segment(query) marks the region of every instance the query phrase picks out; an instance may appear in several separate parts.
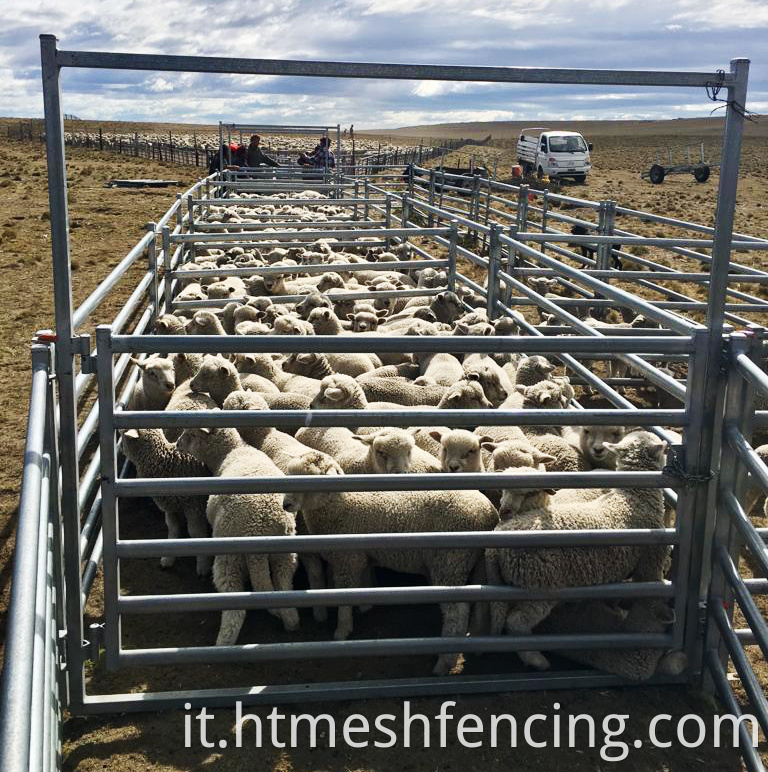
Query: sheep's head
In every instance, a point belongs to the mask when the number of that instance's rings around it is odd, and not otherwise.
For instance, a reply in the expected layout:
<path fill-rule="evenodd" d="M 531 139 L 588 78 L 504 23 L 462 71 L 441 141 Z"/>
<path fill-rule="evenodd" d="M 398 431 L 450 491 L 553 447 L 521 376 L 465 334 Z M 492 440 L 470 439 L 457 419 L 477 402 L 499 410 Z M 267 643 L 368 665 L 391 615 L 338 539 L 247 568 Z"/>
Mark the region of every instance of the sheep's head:
<path fill-rule="evenodd" d="M 162 436 L 162 431 L 157 429 L 132 429 L 134 428 L 121 431 L 123 453 L 130 461 L 135 461 L 145 447 L 153 445 L 157 437 Z"/>
<path fill-rule="evenodd" d="M 336 373 L 322 379 L 319 394 L 312 400 L 311 407 L 315 409 L 331 409 L 364 408 L 367 404 L 367 400 L 360 384 L 351 376 L 344 374 Z"/>
<path fill-rule="evenodd" d="M 518 384 L 530 386 L 549 377 L 555 367 L 549 360 L 542 356 L 538 355 L 530 357 L 524 357 L 518 362 L 516 379 Z"/>
<path fill-rule="evenodd" d="M 159 335 L 165 335 L 172 334 L 177 335 L 186 333 L 184 323 L 176 316 L 172 314 L 164 314 L 156 319 L 154 325 L 155 333 Z"/>
<path fill-rule="evenodd" d="M 256 392 L 240 390 L 235 390 L 228 395 L 224 401 L 223 406 L 223 410 L 270 410 L 269 405 L 261 394 Z"/>
<path fill-rule="evenodd" d="M 661 470 L 665 463 L 665 452 L 667 448 L 667 442 L 646 431 L 634 431 L 626 435 L 619 443 L 604 443 L 604 447 L 616 454 L 616 471 L 628 470 L 643 471 Z"/>
<path fill-rule="evenodd" d="M 329 475 L 343 475 L 343 471 L 333 458 L 320 451 L 311 451 L 291 460 L 287 466 L 286 475 L 314 475 L 318 476 Z M 297 514 L 305 507 L 311 504 L 324 494 L 312 492 L 289 492 L 284 494 L 283 507 L 288 513 Z"/>
<path fill-rule="evenodd" d="M 457 294 L 451 291 L 444 291 L 435 296 L 430 306 L 439 321 L 449 323 L 462 315 L 465 311 L 463 304 Z"/>
<path fill-rule="evenodd" d="M 238 297 L 243 293 L 243 288 L 239 282 L 235 282 L 227 278 L 226 280 L 213 283 L 208 286 L 207 291 L 207 295 L 209 299 L 225 299 Z"/>
<path fill-rule="evenodd" d="M 236 326 L 243 321 L 256 322 L 262 319 L 264 315 L 263 311 L 251 305 L 242 305 L 234 308 L 232 312 L 232 316 L 235 327 Z"/>
<path fill-rule="evenodd" d="M 287 356 L 283 364 L 283 369 L 289 373 L 304 375 L 309 375 L 315 367 L 325 359 L 325 355 L 319 353 L 307 352 L 292 353 Z"/>
<path fill-rule="evenodd" d="M 492 403 L 487 399 L 480 383 L 475 380 L 469 381 L 463 380 L 456 383 L 445 392 L 437 407 L 441 409 L 486 409 L 493 408 Z"/>
<path fill-rule="evenodd" d="M 325 292 L 331 289 L 342 289 L 346 286 L 344 280 L 340 274 L 336 272 L 330 272 L 322 275 L 321 279 L 317 282 L 317 288 L 319 292 Z"/>
<path fill-rule="evenodd" d="M 502 492 L 499 513 L 502 522 L 517 515 L 548 507 L 551 497 L 556 491 L 552 488 L 534 488 L 516 487 L 514 488 L 504 488 Z M 535 474 L 541 474 L 540 470 L 528 467 L 521 467 L 504 470 L 504 474 L 512 474 L 520 476 Z"/>
<path fill-rule="evenodd" d="M 190 388 L 195 391 L 217 394 L 237 379 L 237 371 L 233 363 L 217 355 L 205 355 L 201 367 L 190 382 Z"/>
<path fill-rule="evenodd" d="M 172 393 L 175 387 L 175 372 L 174 363 L 172 359 L 155 356 L 151 356 L 142 361 L 132 357 L 131 361 L 141 369 L 142 373 L 142 384 L 145 390 L 150 390 L 168 395 Z"/>
<path fill-rule="evenodd" d="M 352 323 L 352 331 L 357 332 L 371 332 L 378 330 L 379 319 L 379 315 L 386 316 L 387 311 L 383 310 L 377 313 L 366 310 L 359 310 L 353 314 L 349 314 L 347 317 Z"/>
<path fill-rule="evenodd" d="M 516 390 L 523 395 L 523 407 L 527 409 L 558 409 L 563 407 L 563 388 L 562 384 L 549 380 L 543 380 L 531 386 L 517 386 Z"/>
<path fill-rule="evenodd" d="M 328 330 L 337 328 L 340 323 L 332 308 L 324 307 L 319 307 L 313 309 L 308 315 L 307 320 L 312 326 L 316 334 L 321 334 L 321 330 Z"/>
<path fill-rule="evenodd" d="M 506 389 L 502 386 L 498 372 L 493 368 L 485 364 L 479 363 L 465 367 L 465 380 L 478 382 L 481 386 L 484 393 L 493 407 L 498 407 L 508 396 Z"/>
<path fill-rule="evenodd" d="M 615 453 L 604 445 L 608 443 L 617 443 L 625 436 L 625 427 L 613 426 L 586 426 L 580 428 L 580 449 L 590 462 L 598 466 L 606 468 L 615 468 L 616 458 Z"/>
<path fill-rule="evenodd" d="M 305 321 L 289 315 L 281 315 L 275 319 L 273 327 L 274 334 L 279 335 L 305 335 L 314 334 L 314 329 Z"/>
<path fill-rule="evenodd" d="M 307 319 L 312 311 L 317 308 L 324 308 L 333 309 L 333 304 L 329 299 L 316 290 L 312 290 L 296 305 L 296 310 L 303 319 Z"/>
<path fill-rule="evenodd" d="M 195 312 L 192 318 L 186 325 L 186 333 L 190 335 L 211 335 L 220 334 L 221 330 L 221 324 L 218 318 L 213 312 L 205 310 Z"/>
<path fill-rule="evenodd" d="M 176 443 L 177 448 L 182 452 L 190 455 L 204 463 L 204 459 L 207 455 L 209 444 L 216 430 L 208 427 L 189 427 L 184 430 Z"/>
<path fill-rule="evenodd" d="M 525 439 L 517 439 L 495 442 L 482 437 L 481 448 L 492 453 L 490 469 L 494 471 L 503 471 L 510 468 L 520 468 L 524 467 L 546 471 L 546 464 L 556 461 L 555 457 L 540 451 Z"/>
<path fill-rule="evenodd" d="M 407 473 L 411 471 L 412 457 L 415 441 L 412 435 L 403 429 L 383 429 L 374 434 L 366 435 L 354 435 L 355 438 L 369 447 L 368 452 L 372 467 L 377 474 Z"/>
<path fill-rule="evenodd" d="M 439 460 L 443 471 L 453 473 L 469 471 L 483 471 L 481 451 L 481 443 L 491 438 L 481 437 L 469 431 L 460 429 L 451 431 L 439 430 L 433 430 L 429 432 L 431 438 L 441 443 L 440 456 Z"/>
<path fill-rule="evenodd" d="M 499 336 L 503 336 L 518 335 L 520 331 L 519 319 L 514 315 L 520 312 L 513 312 L 513 316 L 504 316 L 500 317 L 494 321 L 495 334 Z"/>

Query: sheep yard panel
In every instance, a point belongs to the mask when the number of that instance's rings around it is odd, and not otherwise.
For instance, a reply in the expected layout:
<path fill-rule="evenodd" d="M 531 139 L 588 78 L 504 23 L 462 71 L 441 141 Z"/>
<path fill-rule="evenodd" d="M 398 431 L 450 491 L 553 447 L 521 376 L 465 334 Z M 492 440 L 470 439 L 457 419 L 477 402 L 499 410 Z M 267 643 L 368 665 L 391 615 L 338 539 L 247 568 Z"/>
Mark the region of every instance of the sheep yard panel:
<path fill-rule="evenodd" d="M 748 63 L 735 59 L 728 74 L 472 68 L 215 59 L 58 51 L 51 35 L 42 41 L 57 330 L 39 335 L 33 350 L 33 385 L 19 522 L 19 546 L 37 560 L 15 565 L 2 708 L 3 770 L 59 769 L 57 741 L 62 706 L 77 714 L 204 705 L 446 694 L 628 684 L 627 679 L 594 670 L 515 671 L 380 679 L 355 677 L 360 658 L 466 653 L 640 648 L 683 651 L 689 664 L 683 673 L 653 676 L 647 683 L 705 682 L 732 712 L 740 711 L 726 675 L 729 658 L 739 673 L 764 732 L 768 727 L 763 691 L 743 653 L 745 644 L 768 650 L 764 619 L 751 597 L 766 592 L 763 580 L 741 578 L 738 559 L 745 545 L 765 573 L 764 534 L 752 526 L 742 504 L 749 479 L 768 490 L 768 472 L 749 441 L 768 421 L 753 405 L 753 393 L 768 394 L 762 328 L 748 320 L 765 310 L 765 300 L 727 285 L 768 282 L 768 274 L 730 260 L 730 251 L 768 250 L 768 242 L 731 231 Z M 337 76 L 703 87 L 720 80 L 730 93 L 715 228 L 482 178 L 419 167 L 344 165 L 308 177 L 298 170 L 224 172 L 200 181 L 182 196 L 80 307 L 72 312 L 59 71 L 64 66 Z M 483 473 L 167 478 L 129 478 L 119 432 L 144 427 L 432 426 L 471 427 L 488 423 L 500 426 L 643 426 L 671 443 L 667 466 L 657 471 L 498 473 L 493 482 L 501 488 L 660 488 L 675 513 L 674 527 L 552 531 L 445 531 L 129 540 L 120 534 L 119 507 L 130 497 L 261 492 L 479 490 L 489 483 Z M 130 356 L 157 353 L 370 353 L 386 352 L 543 354 L 561 363 L 577 386 L 600 394 L 600 407 L 572 402 L 563 409 L 170 411 L 125 410 L 141 375 Z M 335 271 L 431 268 L 447 271 L 443 287 L 350 292 L 345 298 L 400 301 L 459 292 L 468 311 L 482 304 L 490 321 L 513 320 L 514 335 L 394 336 L 148 335 L 153 321 L 164 312 L 223 306 L 232 299 L 178 300 L 182 279 L 233 276 L 265 277 L 298 272 L 288 266 L 183 270 L 203 250 L 220 247 L 297 247 L 333 238 L 337 247 L 408 247 L 407 261 L 336 264 Z M 468 581 L 464 586 L 418 585 L 254 592 L 122 594 L 120 570 L 131 561 L 165 556 L 342 553 L 370 549 L 590 548 L 596 545 L 671 545 L 674 549 L 669 578 L 653 581 L 532 589 Z M 666 632 L 379 637 L 324 641 L 294 633 L 289 640 L 217 646 L 167 646 L 161 624 L 149 647 L 126 646 L 121 628 L 132 616 L 231 610 L 508 601 L 659 598 L 673 601 L 676 617 Z M 108 668 L 241 663 L 289 661 L 300 680 L 303 663 L 332 658 L 351 663 L 347 679 L 198 689 L 193 675 L 179 691 L 94 694 L 86 688 L 85 663 L 102 659 Z M 338 202 L 347 216 L 325 221 L 244 217 L 242 223 L 211 222 L 212 206 L 249 206 L 309 189 L 327 197 L 299 200 L 309 209 Z M 145 259 L 148 268 L 113 324 L 82 334 L 89 317 L 128 269 Z M 639 326 L 605 327 L 583 310 L 623 309 L 647 320 Z M 104 620 L 84 631 L 84 608 L 102 567 Z M 639 408 L 622 393 L 625 387 L 653 387 L 669 407 Z M 671 238 L 637 236 L 631 220 L 682 230 Z M 669 255 L 699 262 L 701 268 L 683 273 L 667 265 Z M 624 375 L 597 373 L 588 365 L 595 361 L 622 363 Z M 749 769 L 764 768 L 743 735 L 742 752 Z M 77 402 L 95 382 L 98 402 L 79 411 Z M 538 289 L 535 278 L 553 280 L 571 296 Z M 536 308 L 552 316 L 544 327 L 522 313 Z M 734 603 L 748 620 L 745 629 L 734 628 Z M 328 265 L 301 265 L 300 274 L 323 273 Z M 271 296 L 277 305 L 296 302 L 301 295 Z M 589 211 L 589 218 L 564 213 L 575 207 Z M 696 286 L 707 288 L 707 302 L 695 298 Z M 653 261 L 631 248 L 654 249 Z M 748 336 L 733 331 L 733 325 L 750 327 Z M 669 432 L 681 427 L 682 444 Z"/>

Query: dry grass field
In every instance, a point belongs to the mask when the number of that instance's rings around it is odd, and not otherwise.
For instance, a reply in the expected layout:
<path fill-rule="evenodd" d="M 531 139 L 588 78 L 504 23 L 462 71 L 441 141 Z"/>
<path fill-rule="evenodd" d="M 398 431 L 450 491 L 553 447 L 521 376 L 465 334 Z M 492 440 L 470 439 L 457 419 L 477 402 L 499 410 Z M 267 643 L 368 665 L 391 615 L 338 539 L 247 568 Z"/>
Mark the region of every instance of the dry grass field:
<path fill-rule="evenodd" d="M 699 695 L 679 687 L 568 692 L 536 692 L 459 698 L 454 714 L 513 713 L 520 722 L 536 711 L 551 717 L 556 701 L 562 714 L 590 712 L 598 723 L 609 713 L 629 714 L 625 738 L 646 740 L 617 766 L 601 760 L 599 730 L 596 749 L 584 742 L 574 751 L 552 748 L 536 750 L 504 747 L 509 735 L 502 734 L 500 748 L 423 747 L 417 731 L 413 748 L 351 750 L 341 742 L 333 749 L 325 739 L 315 751 L 307 747 L 305 726 L 301 747 L 253 749 L 248 727 L 245 748 L 233 748 L 233 712 L 220 709 L 209 728 L 209 736 L 228 739 L 229 749 L 185 747 L 183 713 L 124 715 L 100 718 L 68 718 L 65 728 L 64 767 L 69 772 L 187 772 L 256 770 L 260 772 L 470 772 L 502 767 L 522 772 L 592 772 L 619 768 L 624 772 L 693 772 L 706 766 L 726 772 L 742 769 L 734 749 L 652 748 L 647 742 L 647 723 L 657 713 L 712 715 L 718 709 Z M 0 355 L 7 383 L 0 393 L 0 449 L 6 462 L 0 468 L 0 584 L 3 613 L 8 594 L 29 381 L 28 344 L 35 330 L 53 325 L 45 160 L 42 145 L 8 141 L 0 119 L 0 262 L 6 279 L 0 285 Z M 84 150 L 68 150 L 75 304 L 83 299 L 141 236 L 143 224 L 160 216 L 197 175 L 194 169 Z M 718 175 L 700 186 L 689 176 L 673 177 L 657 188 L 640 179 L 656 145 L 706 142 L 715 147 L 717 131 L 689 123 L 691 135 L 681 133 L 682 121 L 655 124 L 650 134 L 644 123 L 594 128 L 594 172 L 585 185 L 567 186 L 567 191 L 588 199 L 612 198 L 622 205 L 712 224 Z M 140 673 L 107 674 L 100 666 L 90 673 L 92 690 L 173 689 L 192 676 L 199 688 L 255 683 L 342 678 L 419 676 L 428 673 L 430 657 L 414 657 L 338 663 L 331 661 L 226 667 L 156 668 Z M 768 134 L 763 126 L 746 137 L 736 219 L 737 229 L 754 236 L 768 236 Z M 137 618 L 125 627 L 129 646 L 152 645 L 160 628 L 166 645 L 208 645 L 215 636 L 217 614 Z M 434 633 L 437 609 L 418 607 L 377 609 L 361 618 L 355 634 L 365 638 Z M 211 590 L 209 583 L 195 577 L 192 563 L 182 560 L 173 571 L 161 572 L 154 561 L 135 561 L 127 565 L 122 581 L 129 591 L 161 587 L 169 592 Z M 359 712 L 370 719 L 381 713 L 401 714 L 403 702 L 393 699 L 358 703 L 302 704 L 281 713 L 329 713 L 340 725 L 348 714 Z M 139 502 L 125 514 L 124 536 L 161 537 L 164 526 L 150 503 Z M 289 640 L 268 614 L 250 613 L 240 640 Z M 179 189 L 142 190 L 103 188 L 109 177 L 151 177 L 181 180 Z M 468 660 L 465 672 L 473 675 L 516 669 L 505 658 L 487 655 Z M 467 148 L 468 152 L 499 156 L 499 174 L 503 178 L 512 162 L 508 148 Z M 332 627 L 302 619 L 307 639 L 329 639 Z M 435 716 L 442 699 L 415 699 L 411 711 Z M 117 131 L 160 130 L 156 124 L 103 124 Z M 109 321 L 120 306 L 114 301 L 93 323 Z M 88 612 L 98 619 L 99 603 L 91 602 Z M 136 273 L 123 282 L 126 297 Z M 482 137 L 496 130 L 475 128 Z M 268 709 L 249 710 L 265 718 Z M 472 136 L 460 127 L 454 136 Z M 165 130 L 192 130 L 172 125 Z"/>

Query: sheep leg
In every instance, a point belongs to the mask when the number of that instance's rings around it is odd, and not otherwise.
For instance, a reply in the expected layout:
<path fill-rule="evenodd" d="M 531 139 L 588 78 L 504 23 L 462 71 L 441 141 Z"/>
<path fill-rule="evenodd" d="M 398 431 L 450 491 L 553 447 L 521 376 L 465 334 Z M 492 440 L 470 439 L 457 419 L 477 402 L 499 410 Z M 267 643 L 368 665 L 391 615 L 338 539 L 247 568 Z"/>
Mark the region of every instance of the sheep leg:
<path fill-rule="evenodd" d="M 332 568 L 334 583 L 337 588 L 353 588 L 361 586 L 368 561 L 365 555 L 346 554 L 333 556 L 332 563 Z M 353 631 L 353 610 L 351 606 L 339 606 L 338 612 L 337 626 L 334 635 L 334 640 L 346 640 Z"/>
<path fill-rule="evenodd" d="M 209 533 L 208 523 L 206 518 L 204 509 L 195 508 L 195 509 L 186 513 L 187 529 L 191 538 L 207 538 Z M 198 576 L 203 577 L 210 573 L 213 561 L 212 555 L 199 555 L 196 559 L 196 569 Z"/>
<path fill-rule="evenodd" d="M 269 557 L 265 555 L 247 555 L 245 559 L 252 588 L 256 592 L 271 592 L 275 590 L 270 572 L 270 564 Z M 294 607 L 286 609 L 268 609 L 268 612 L 282 620 L 285 631 L 292 631 L 298 628 L 298 613 Z"/>
<path fill-rule="evenodd" d="M 322 559 L 318 554 L 304 554 L 300 556 L 300 560 L 306 571 L 310 589 L 325 589 L 326 585 Z M 312 608 L 314 621 L 325 622 L 328 615 L 326 607 L 317 606 Z"/>
<path fill-rule="evenodd" d="M 499 635 L 503 632 L 509 607 L 509 603 L 502 601 L 498 601 L 489 603 L 490 611 L 490 635 Z M 502 577 L 498 563 L 498 550 L 488 548 L 485 552 L 485 562 L 487 579 L 488 585 L 501 585 L 505 584 Z"/>
<path fill-rule="evenodd" d="M 297 564 L 297 556 L 294 552 L 285 554 L 274 554 L 269 556 L 269 565 L 275 590 L 280 591 L 289 591 L 293 589 L 293 580 Z M 294 608 L 278 610 L 277 614 L 282 620 L 286 631 L 292 631 L 297 629 L 299 625 L 298 611 Z"/>
<path fill-rule="evenodd" d="M 173 540 L 181 538 L 181 515 L 177 512 L 169 510 L 164 513 L 168 534 L 168 539 Z M 160 560 L 160 564 L 162 568 L 169 568 L 173 566 L 175 562 L 175 556 L 163 556 Z"/>
<path fill-rule="evenodd" d="M 218 592 L 242 592 L 244 588 L 244 571 L 245 567 L 243 557 L 238 555 L 217 555 L 214 560 L 213 567 L 213 582 Z M 237 639 L 246 615 L 245 610 L 228 610 L 222 612 L 221 621 L 216 643 L 217 646 L 234 645 Z"/>
<path fill-rule="evenodd" d="M 430 581 L 432 585 L 458 586 L 466 584 L 477 558 L 477 553 L 464 550 L 454 550 L 440 556 L 436 556 L 430 570 Z M 441 635 L 445 637 L 466 637 L 469 628 L 470 603 L 445 603 L 440 605 L 443 621 Z M 447 653 L 439 656 L 433 671 L 433 675 L 446 675 L 457 667 L 461 655 L 457 653 Z"/>
<path fill-rule="evenodd" d="M 507 632 L 512 635 L 530 635 L 534 627 L 549 616 L 553 608 L 557 605 L 555 601 L 531 601 L 516 605 L 507 613 L 506 626 Z M 540 651 L 532 650 L 530 651 L 518 651 L 518 655 L 525 664 L 540 670 L 550 669 L 550 662 Z"/>

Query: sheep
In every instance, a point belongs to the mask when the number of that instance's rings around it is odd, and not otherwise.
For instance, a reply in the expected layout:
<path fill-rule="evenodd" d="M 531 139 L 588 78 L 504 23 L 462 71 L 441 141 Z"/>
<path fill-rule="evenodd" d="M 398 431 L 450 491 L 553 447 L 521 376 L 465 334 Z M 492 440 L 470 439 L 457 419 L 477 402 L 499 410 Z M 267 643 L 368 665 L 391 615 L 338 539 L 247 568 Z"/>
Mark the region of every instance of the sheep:
<path fill-rule="evenodd" d="M 393 402 L 404 406 L 427 405 L 436 406 L 443 398 L 447 390 L 444 386 L 428 385 L 419 386 L 406 379 L 386 377 L 366 377 L 358 381 L 368 401 L 378 401 Z"/>
<path fill-rule="evenodd" d="M 209 476 L 206 467 L 192 456 L 183 452 L 174 444 L 168 442 L 161 429 L 127 429 L 122 432 L 122 451 L 135 467 L 137 476 L 142 478 L 157 477 L 200 477 Z M 204 538 L 208 536 L 208 524 L 206 520 L 207 496 L 153 496 L 153 501 L 164 515 L 169 539 L 178 539 L 181 535 L 182 522 L 186 521 L 188 531 L 191 538 Z M 198 576 L 203 576 L 211 571 L 211 556 L 201 555 L 195 560 Z M 160 561 L 161 568 L 171 567 L 175 561 L 175 556 L 163 556 Z"/>
<path fill-rule="evenodd" d="M 525 357 L 518 361 L 515 371 L 514 385 L 530 386 L 549 378 L 555 366 L 543 356 L 537 355 L 532 357 Z"/>
<path fill-rule="evenodd" d="M 190 383 L 190 387 L 193 391 L 202 392 L 207 392 L 220 408 L 230 392 L 250 388 L 254 391 L 261 391 L 265 390 L 275 393 L 279 392 L 277 386 L 270 381 L 257 375 L 246 375 L 240 376 L 234 364 L 223 357 L 212 355 L 205 355 L 202 364 Z"/>
<path fill-rule="evenodd" d="M 156 318 L 154 325 L 155 333 L 159 335 L 181 335 L 186 334 L 185 324 L 184 321 L 174 314 L 164 314 Z"/>
<path fill-rule="evenodd" d="M 454 473 L 459 472 L 475 472 L 480 473 L 485 471 L 481 449 L 481 443 L 488 441 L 488 437 L 480 437 L 466 430 L 441 431 L 440 429 L 434 429 L 429 432 L 432 439 L 440 443 L 440 451 L 439 458 L 442 471 Z"/>
<path fill-rule="evenodd" d="M 456 357 L 451 354 L 439 352 L 435 353 L 417 353 L 413 356 L 421 369 L 421 376 L 413 382 L 419 385 L 435 384 L 448 387 L 464 377 L 464 371 L 462 365 Z"/>
<path fill-rule="evenodd" d="M 191 353 L 179 352 L 170 355 L 170 359 L 173 361 L 174 367 L 175 382 L 177 387 L 194 376 L 199 369 L 203 362 L 203 355 L 198 353 Z"/>
<path fill-rule="evenodd" d="M 486 568 L 489 584 L 505 583 L 524 588 L 565 587 L 619 582 L 629 578 L 639 581 L 657 581 L 662 580 L 670 552 L 666 545 L 649 545 L 640 547 L 548 548 L 503 548 L 486 550 Z M 664 528 L 664 507 L 662 491 L 658 489 L 614 489 L 592 501 L 579 501 L 555 507 L 549 499 L 553 490 L 508 489 L 503 491 L 500 510 L 502 522 L 496 530 L 557 530 L 653 528 Z M 667 444 L 648 432 L 638 431 L 626 436 L 618 444 L 606 443 L 617 456 L 617 469 L 623 471 L 661 470 Z M 492 603 L 492 633 L 499 634 L 505 626 L 510 634 L 527 634 L 552 611 L 555 600 L 517 603 L 511 612 L 507 603 Z M 539 669 L 550 667 L 547 659 L 539 652 L 519 652 L 523 661 Z M 518 474 L 529 473 L 533 470 L 519 469 Z"/>
<path fill-rule="evenodd" d="M 293 354 L 288 357 L 284 365 L 285 371 L 321 379 L 336 372 L 355 377 L 372 371 L 381 364 L 375 354 L 356 353 L 347 353 L 343 354 Z"/>
<path fill-rule="evenodd" d="M 463 410 L 472 409 L 488 409 L 493 408 L 492 404 L 486 397 L 482 387 L 479 382 L 472 380 L 463 380 L 458 382 L 448 389 L 443 396 L 437 406 L 439 409 L 459 409 Z"/>
<path fill-rule="evenodd" d="M 133 392 L 126 406 L 127 410 L 161 410 L 165 408 L 174 392 L 175 383 L 174 363 L 171 359 L 153 355 L 142 361 L 132 357 L 130 361 L 141 369 L 141 379 L 136 384 Z"/>
<path fill-rule="evenodd" d="M 192 318 L 186 325 L 186 333 L 189 335 L 227 335 L 220 320 L 214 312 L 205 310 L 200 310 L 195 312 Z"/>
<path fill-rule="evenodd" d="M 274 321 L 273 328 L 273 334 L 278 335 L 315 335 L 314 329 L 310 323 L 304 320 L 286 314 L 278 316 Z"/>
<path fill-rule="evenodd" d="M 489 357 L 473 359 L 467 364 L 462 365 L 463 371 L 463 380 L 470 381 L 476 381 L 482 388 L 492 407 L 500 407 L 513 391 L 509 377 L 500 366 Z"/>
<path fill-rule="evenodd" d="M 675 613 L 664 600 L 652 598 L 634 600 L 628 609 L 602 601 L 586 601 L 560 604 L 544 622 L 535 629 L 538 634 L 664 633 L 674 621 Z M 563 656 L 594 668 L 635 681 L 647 680 L 655 674 L 680 675 L 687 665 L 686 655 L 681 651 L 664 651 L 660 649 L 636 649 L 612 648 L 588 650 L 568 650 L 561 652 Z"/>
<path fill-rule="evenodd" d="M 235 356 L 235 365 L 241 373 L 252 373 L 266 378 L 272 382 L 283 392 L 297 392 L 313 398 L 319 391 L 321 383 L 317 379 L 285 372 L 271 355 L 251 353 L 253 354 L 239 354 Z"/>
<path fill-rule="evenodd" d="M 385 428 L 366 435 L 355 434 L 343 427 L 303 427 L 296 432 L 296 439 L 314 449 L 323 451 L 333 457 L 346 474 L 384 474 L 413 472 L 418 473 L 440 472 L 440 467 L 436 459 L 416 446 L 413 436 L 404 429 L 392 428 Z"/>
<path fill-rule="evenodd" d="M 324 308 L 333 309 L 333 304 L 330 299 L 321 293 L 314 287 L 296 306 L 296 310 L 302 319 L 308 319 L 310 313 L 317 308 Z"/>
<path fill-rule="evenodd" d="M 207 298 L 221 300 L 219 299 L 241 298 L 246 295 L 246 289 L 244 281 L 238 277 L 228 277 L 222 280 L 214 282 L 207 287 Z"/>
<path fill-rule="evenodd" d="M 284 509 L 281 494 L 266 494 L 214 494 L 209 497 L 206 512 L 214 538 L 252 536 L 295 536 L 295 519 Z M 176 445 L 182 452 L 190 454 L 220 477 L 277 477 L 283 474 L 266 455 L 246 443 L 234 428 L 186 428 Z M 246 573 L 254 591 L 288 591 L 293 589 L 293 577 L 296 566 L 296 553 L 273 554 L 269 555 L 251 553 L 244 555 L 216 555 L 213 564 L 213 582 L 219 592 L 244 592 Z M 222 646 L 233 645 L 236 641 L 245 618 L 245 610 L 224 610 L 215 645 Z M 281 608 L 269 611 L 281 620 L 286 631 L 297 630 L 299 623 L 298 613 L 295 608 Z"/>
<path fill-rule="evenodd" d="M 164 409 L 170 411 L 180 411 L 211 410 L 219 406 L 207 393 L 196 391 L 191 388 L 191 377 L 176 387 L 170 399 Z M 177 442 L 183 430 L 176 427 L 169 427 L 163 430 L 166 437 L 170 442 Z M 196 355 L 193 363 L 200 362 L 200 355 Z"/>
<path fill-rule="evenodd" d="M 409 532 L 488 531 L 498 523 L 498 512 L 489 501 L 477 491 L 426 491 L 363 493 L 309 491 L 284 495 L 284 507 L 290 512 L 302 512 L 309 532 L 315 534 Z M 334 552 L 323 555 L 331 567 L 337 588 L 363 587 L 366 570 L 371 563 L 398 571 L 425 575 L 433 586 L 458 586 L 466 584 L 482 551 L 471 549 L 442 549 L 394 550 L 362 548 L 355 552 Z M 443 618 L 442 636 L 463 637 L 467 634 L 469 619 L 469 603 L 443 603 L 441 609 Z M 334 475 L 343 474 L 340 467 L 310 453 L 294 460 L 289 469 L 289 474 Z M 336 640 L 346 640 L 353 631 L 352 607 L 345 606 L 338 609 L 338 621 L 334 636 Z M 458 654 L 443 654 L 439 658 L 433 672 L 437 675 L 447 674 L 458 664 Z"/>
<path fill-rule="evenodd" d="M 606 442 L 618 442 L 625 434 L 625 428 L 618 426 L 586 426 L 582 427 L 563 427 L 563 436 L 570 445 L 580 452 L 591 468 L 598 468 L 615 469 L 615 455 L 605 446 Z"/>

